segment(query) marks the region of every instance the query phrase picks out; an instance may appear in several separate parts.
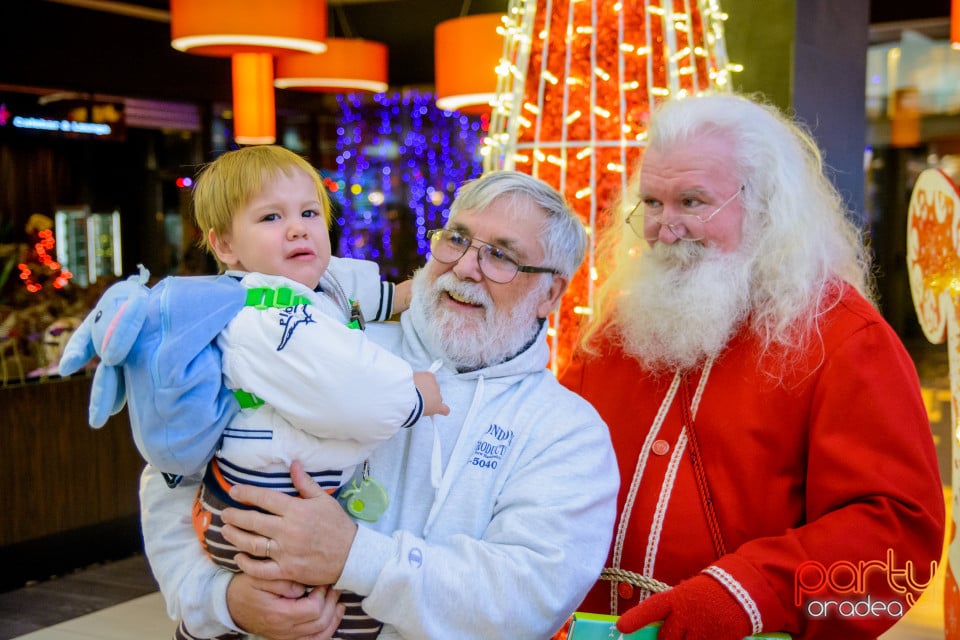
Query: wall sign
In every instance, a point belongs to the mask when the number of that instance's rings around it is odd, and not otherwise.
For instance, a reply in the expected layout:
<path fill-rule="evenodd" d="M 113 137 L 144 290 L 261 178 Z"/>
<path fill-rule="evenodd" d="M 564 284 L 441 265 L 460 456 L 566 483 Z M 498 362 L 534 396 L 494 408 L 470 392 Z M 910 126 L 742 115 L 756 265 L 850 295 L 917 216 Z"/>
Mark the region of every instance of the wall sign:
<path fill-rule="evenodd" d="M 70 139 L 95 139 L 115 141 L 125 141 L 126 127 L 123 103 L 98 100 L 83 94 L 70 93 L 52 94 L 40 97 L 0 91 L 0 136 L 15 135 L 54 136 Z"/>

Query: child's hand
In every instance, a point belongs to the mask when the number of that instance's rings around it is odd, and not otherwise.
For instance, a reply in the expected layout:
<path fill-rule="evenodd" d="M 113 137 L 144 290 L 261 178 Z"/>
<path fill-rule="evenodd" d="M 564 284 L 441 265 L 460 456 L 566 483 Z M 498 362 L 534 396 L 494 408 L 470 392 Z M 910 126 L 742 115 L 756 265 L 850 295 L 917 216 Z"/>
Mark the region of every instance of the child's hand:
<path fill-rule="evenodd" d="M 412 280 L 409 279 L 395 285 L 394 295 L 393 314 L 397 315 L 405 311 L 409 308 L 412 296 Z"/>
<path fill-rule="evenodd" d="M 414 381 L 423 399 L 424 405 L 423 416 L 430 416 L 438 414 L 443 415 L 449 415 L 450 411 L 448 406 L 443 402 L 440 390 L 434 373 L 430 372 L 414 372 Z"/>

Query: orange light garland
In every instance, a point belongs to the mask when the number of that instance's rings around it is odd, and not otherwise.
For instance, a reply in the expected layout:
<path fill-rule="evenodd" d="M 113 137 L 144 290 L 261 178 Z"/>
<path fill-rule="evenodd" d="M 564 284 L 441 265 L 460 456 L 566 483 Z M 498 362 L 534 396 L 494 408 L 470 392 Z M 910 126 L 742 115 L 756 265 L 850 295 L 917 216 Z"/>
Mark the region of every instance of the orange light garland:
<path fill-rule="evenodd" d="M 723 37 L 723 15 L 716 0 L 630 0 L 618 2 L 537 0 L 535 11 L 528 10 L 529 2 L 510 0 L 506 22 L 505 58 L 500 61 L 497 104 L 492 114 L 484 169 L 521 169 L 548 182 L 561 191 L 584 221 L 592 242 L 584 265 L 574 278 L 558 312 L 551 318 L 552 368 L 557 372 L 569 358 L 581 321 L 592 313 L 594 287 L 604 273 L 595 255 L 595 230 L 605 227 L 610 208 L 628 197 L 627 180 L 643 149 L 648 117 L 657 102 L 702 92 L 728 90 L 729 72 Z"/>
<path fill-rule="evenodd" d="M 34 245 L 34 249 L 38 262 L 45 268 L 56 275 L 52 282 L 53 289 L 63 289 L 72 277 L 72 273 L 63 269 L 61 264 L 52 257 L 55 244 L 54 232 L 50 229 L 44 229 L 37 232 L 38 240 Z M 38 293 L 43 287 L 34 276 L 33 270 L 25 263 L 19 263 L 20 279 L 24 281 L 24 286 L 29 293 Z"/>

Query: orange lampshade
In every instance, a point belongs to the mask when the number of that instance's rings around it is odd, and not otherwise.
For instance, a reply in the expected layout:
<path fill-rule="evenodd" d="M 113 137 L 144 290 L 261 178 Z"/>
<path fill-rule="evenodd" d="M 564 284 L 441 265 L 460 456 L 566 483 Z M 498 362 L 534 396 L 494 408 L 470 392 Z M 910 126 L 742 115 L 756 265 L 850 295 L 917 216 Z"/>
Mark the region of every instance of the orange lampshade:
<path fill-rule="evenodd" d="M 501 26 L 503 14 L 481 14 L 444 21 L 435 27 L 435 85 L 438 109 L 477 112 L 488 111 L 496 96 L 497 78 L 496 68 L 499 64 L 503 49 L 504 37 L 496 31 Z"/>
<path fill-rule="evenodd" d="M 320 54 L 294 54 L 278 57 L 276 63 L 275 84 L 276 88 L 328 92 L 368 91 L 378 93 L 388 90 L 388 50 L 384 44 L 360 39 L 327 38 L 327 52 Z"/>
<path fill-rule="evenodd" d="M 270 54 L 260 53 L 239 53 L 232 56 L 234 129 L 234 139 L 239 144 L 251 145 L 258 144 L 273 144 L 276 139 L 276 123 L 273 78 L 273 59 Z"/>
<path fill-rule="evenodd" d="M 322 53 L 325 49 L 327 22 L 327 8 L 325 0 L 170 0 L 171 34 L 171 45 L 178 50 L 195 54 L 214 56 L 229 56 L 235 53 L 250 52 L 280 54 L 295 52 Z"/>
<path fill-rule="evenodd" d="M 950 34 L 951 47 L 954 49 L 960 49 L 960 0 L 952 0 L 951 7 L 951 25 Z"/>

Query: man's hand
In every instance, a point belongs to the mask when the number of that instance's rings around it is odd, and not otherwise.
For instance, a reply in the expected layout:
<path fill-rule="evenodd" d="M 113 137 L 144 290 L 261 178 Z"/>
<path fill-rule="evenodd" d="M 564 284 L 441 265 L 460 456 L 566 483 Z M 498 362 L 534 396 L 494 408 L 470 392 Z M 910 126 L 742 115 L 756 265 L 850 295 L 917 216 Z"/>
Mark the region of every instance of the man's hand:
<path fill-rule="evenodd" d="M 287 581 L 263 581 L 241 573 L 232 578 L 227 590 L 227 602 L 231 617 L 238 626 L 248 632 L 276 640 L 329 640 L 338 627 L 344 612 L 344 607 L 337 604 L 339 591 L 318 586 L 307 594 L 307 587 Z"/>
<path fill-rule="evenodd" d="M 419 391 L 423 400 L 423 416 L 444 415 L 449 415 L 450 411 L 449 407 L 443 402 L 441 392 L 434 373 L 430 371 L 424 371 L 420 372 L 414 372 L 413 376 L 415 385 Z"/>
<path fill-rule="evenodd" d="M 258 507 L 266 512 L 229 508 L 223 511 L 223 536 L 244 553 L 238 554 L 236 559 L 241 570 L 251 576 L 267 580 L 286 580 L 309 585 L 334 584 L 340 576 L 358 527 L 344 511 L 338 502 L 324 491 L 304 470 L 298 461 L 291 466 L 291 477 L 302 498 L 295 498 L 273 490 L 244 485 L 233 486 L 230 496 L 240 502 Z"/>
<path fill-rule="evenodd" d="M 659 620 L 664 622 L 657 635 L 658 640 L 741 640 L 753 631 L 745 611 L 721 583 L 706 574 L 700 574 L 666 591 L 653 595 L 624 613 L 618 620 L 616 626 L 621 633 L 630 633 Z"/>

